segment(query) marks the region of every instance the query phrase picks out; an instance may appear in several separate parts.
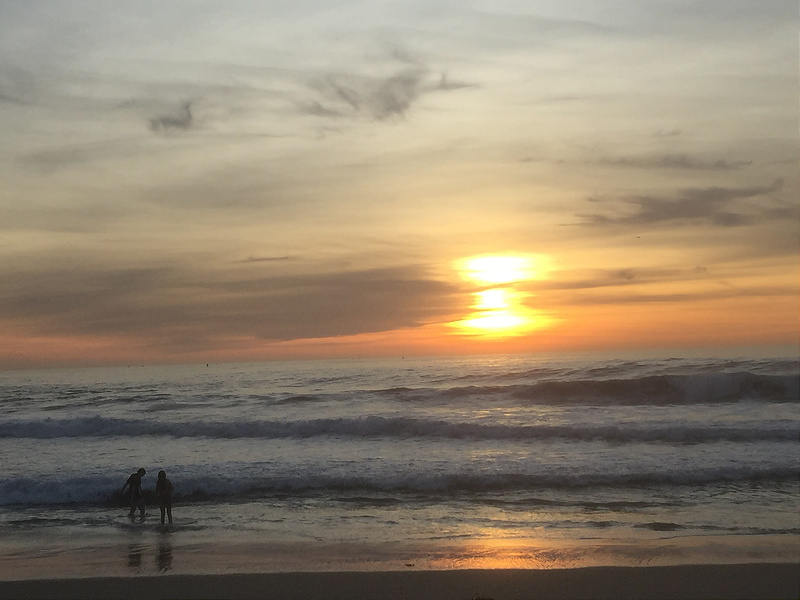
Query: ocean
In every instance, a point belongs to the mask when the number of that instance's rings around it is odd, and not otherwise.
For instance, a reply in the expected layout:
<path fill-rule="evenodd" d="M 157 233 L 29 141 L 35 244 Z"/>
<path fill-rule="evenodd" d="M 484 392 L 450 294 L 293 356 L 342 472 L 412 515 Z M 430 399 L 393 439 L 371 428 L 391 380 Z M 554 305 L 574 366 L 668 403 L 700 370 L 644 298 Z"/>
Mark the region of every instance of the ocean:
<path fill-rule="evenodd" d="M 0 579 L 131 574 L 490 568 L 553 568 L 581 566 L 800 561 L 800 364 L 797 358 L 653 358 L 649 359 L 549 358 L 533 355 L 415 359 L 347 360 L 0 372 Z M 175 487 L 173 525 L 161 526 L 158 506 L 149 494 L 146 517 L 131 517 L 118 489 L 140 466 L 147 470 L 142 487 L 153 491 L 158 471 L 164 469 Z"/>

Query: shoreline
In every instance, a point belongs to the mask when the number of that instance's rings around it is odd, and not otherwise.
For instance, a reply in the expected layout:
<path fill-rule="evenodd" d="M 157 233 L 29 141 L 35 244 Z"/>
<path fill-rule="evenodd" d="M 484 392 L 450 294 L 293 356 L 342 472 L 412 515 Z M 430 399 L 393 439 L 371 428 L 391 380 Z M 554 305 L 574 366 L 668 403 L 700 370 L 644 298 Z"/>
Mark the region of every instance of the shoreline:
<path fill-rule="evenodd" d="M 307 541 L 212 539 L 201 533 L 138 529 L 100 544 L 94 537 L 66 540 L 49 536 L 31 537 L 25 541 L 5 540 L 0 549 L 0 581 L 53 580 L 87 580 L 101 576 L 110 579 L 154 577 L 296 573 L 397 572 L 544 571 L 600 567 L 623 568 L 748 564 L 800 564 L 800 548 L 797 535 L 723 536 L 682 536 L 647 539 L 559 540 L 525 539 L 510 540 L 498 539 L 470 540 L 457 543 L 430 542 L 380 543 L 333 541 L 311 543 Z"/>
<path fill-rule="evenodd" d="M 7 600 L 25 600 L 49 598 L 90 600 L 108 598 L 117 600 L 182 598 L 188 600 L 223 598 L 241 600 L 268 598 L 275 600 L 483 600 L 640 599 L 775 599 L 800 597 L 800 566 L 796 563 L 746 563 L 727 564 L 626 567 L 588 567 L 561 569 L 484 569 L 428 571 L 360 571 L 182 575 L 177 574 L 0 581 L 0 596 Z"/>

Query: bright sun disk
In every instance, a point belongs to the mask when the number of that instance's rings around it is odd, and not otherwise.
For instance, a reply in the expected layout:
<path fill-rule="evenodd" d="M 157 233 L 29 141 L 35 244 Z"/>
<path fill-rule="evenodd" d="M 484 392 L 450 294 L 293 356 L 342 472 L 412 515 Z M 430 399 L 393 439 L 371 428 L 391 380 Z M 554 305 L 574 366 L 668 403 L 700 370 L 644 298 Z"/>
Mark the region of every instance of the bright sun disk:
<path fill-rule="evenodd" d="M 507 255 L 487 255 L 467 258 L 461 261 L 460 268 L 465 278 L 481 283 L 492 285 L 498 285 L 533 279 L 535 276 L 533 259 L 527 256 Z"/>
<path fill-rule="evenodd" d="M 474 301 L 471 307 L 473 312 L 465 318 L 451 324 L 465 332 L 488 337 L 503 337 L 519 335 L 527 331 L 545 326 L 550 321 L 546 317 L 526 306 L 527 293 L 516 288 L 518 284 L 541 276 L 536 259 L 531 255 L 509 254 L 511 255 L 482 255 L 465 258 L 456 262 L 456 267 L 463 279 L 478 284 L 484 288 L 472 292 Z"/>
<path fill-rule="evenodd" d="M 477 300 L 473 307 L 482 310 L 492 310 L 507 309 L 511 303 L 509 290 L 498 288 L 494 288 L 473 293 Z"/>

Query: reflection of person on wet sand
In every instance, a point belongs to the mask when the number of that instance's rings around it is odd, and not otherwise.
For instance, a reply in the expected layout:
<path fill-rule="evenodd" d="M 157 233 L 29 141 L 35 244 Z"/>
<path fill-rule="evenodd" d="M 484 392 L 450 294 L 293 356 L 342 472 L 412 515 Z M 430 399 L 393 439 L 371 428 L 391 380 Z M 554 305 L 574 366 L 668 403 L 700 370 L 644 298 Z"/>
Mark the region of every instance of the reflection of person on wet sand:
<path fill-rule="evenodd" d="M 172 511 L 172 497 L 173 487 L 169 479 L 167 479 L 165 470 L 159 471 L 155 489 L 155 493 L 159 500 L 160 511 L 161 515 L 161 524 L 165 524 L 165 512 L 168 517 L 169 524 L 173 524 Z"/>
<path fill-rule="evenodd" d="M 142 568 L 142 551 L 143 547 L 138 544 L 133 544 L 129 546 L 128 553 L 128 566 L 132 571 L 136 573 L 140 573 Z"/>
<path fill-rule="evenodd" d="M 142 493 L 142 478 L 146 473 L 145 468 L 139 468 L 137 472 L 131 475 L 122 487 L 121 492 L 124 496 L 126 488 L 129 488 L 130 508 L 129 517 L 133 517 L 137 508 L 139 509 L 140 515 L 143 518 L 145 514 L 145 508 L 144 499 Z"/>
<path fill-rule="evenodd" d="M 168 543 L 159 543 L 158 553 L 156 559 L 156 567 L 159 572 L 163 573 L 171 570 L 172 568 L 173 555 L 172 550 L 172 545 Z"/>

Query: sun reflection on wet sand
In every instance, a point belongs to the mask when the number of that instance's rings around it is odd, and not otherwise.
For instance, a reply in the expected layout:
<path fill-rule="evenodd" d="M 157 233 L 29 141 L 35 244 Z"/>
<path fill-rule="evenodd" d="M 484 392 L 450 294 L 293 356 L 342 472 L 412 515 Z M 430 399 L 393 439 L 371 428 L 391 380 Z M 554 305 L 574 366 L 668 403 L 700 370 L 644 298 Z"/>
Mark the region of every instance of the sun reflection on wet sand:
<path fill-rule="evenodd" d="M 712 564 L 758 562 L 778 562 L 797 561 L 799 548 L 784 536 L 766 535 L 762 536 L 691 536 L 672 538 L 654 538 L 650 540 L 617 538 L 585 540 L 507 539 L 476 540 L 442 550 L 428 562 L 428 568 L 445 570 L 452 569 L 557 569 L 608 566 L 640 567 L 645 566 L 672 566 L 684 564 Z"/>

